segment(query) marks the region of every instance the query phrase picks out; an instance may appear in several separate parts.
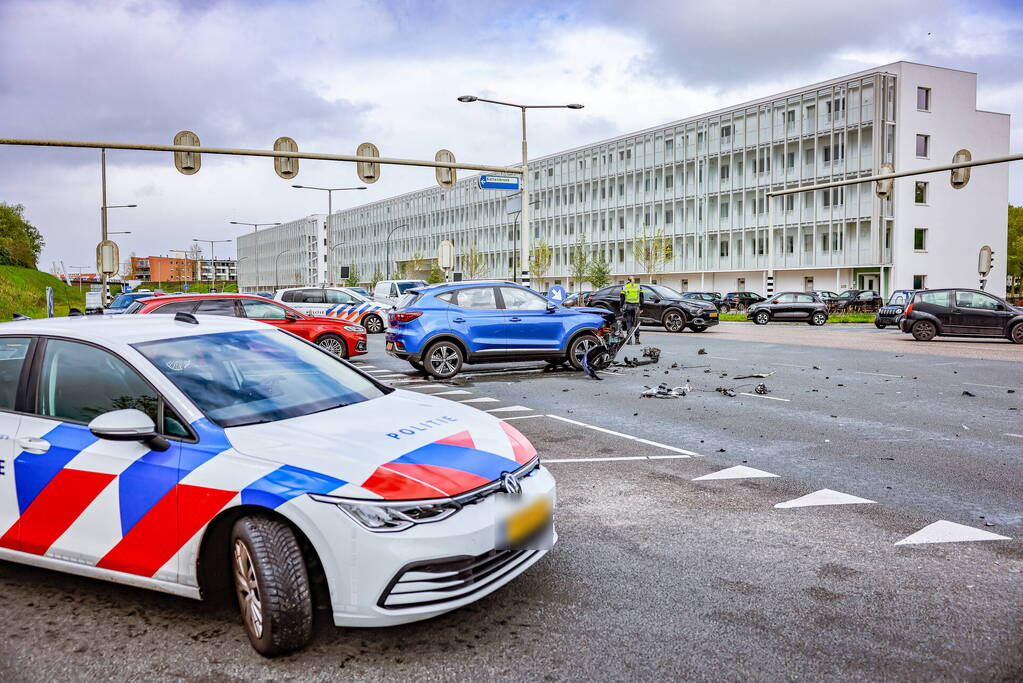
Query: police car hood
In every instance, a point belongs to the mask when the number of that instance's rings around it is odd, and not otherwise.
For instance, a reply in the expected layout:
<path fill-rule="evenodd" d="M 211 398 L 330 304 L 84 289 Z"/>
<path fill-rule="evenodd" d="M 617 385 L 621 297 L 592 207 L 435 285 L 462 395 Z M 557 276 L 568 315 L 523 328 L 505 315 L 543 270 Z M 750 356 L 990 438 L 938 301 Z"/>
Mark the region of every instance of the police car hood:
<path fill-rule="evenodd" d="M 447 497 L 477 488 L 530 461 L 537 453 L 528 440 L 509 424 L 476 409 L 439 398 L 398 389 L 382 397 L 341 408 L 263 424 L 226 428 L 226 436 L 235 450 L 247 456 L 272 461 L 293 470 L 303 470 L 296 480 L 323 477 L 338 481 L 331 494 L 356 498 L 402 500 Z"/>

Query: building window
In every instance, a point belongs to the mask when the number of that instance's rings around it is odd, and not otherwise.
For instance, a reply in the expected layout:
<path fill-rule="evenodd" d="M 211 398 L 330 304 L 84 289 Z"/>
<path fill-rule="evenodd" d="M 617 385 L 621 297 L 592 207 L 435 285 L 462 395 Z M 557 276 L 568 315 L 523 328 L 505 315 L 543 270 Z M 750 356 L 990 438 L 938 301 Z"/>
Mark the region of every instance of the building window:
<path fill-rule="evenodd" d="M 720 204 L 720 218 L 728 218 L 729 214 L 729 205 L 726 201 Z"/>
<path fill-rule="evenodd" d="M 829 239 L 829 233 L 825 233 L 821 235 L 821 251 L 826 252 L 828 251 Z"/>
<path fill-rule="evenodd" d="M 931 99 L 931 88 L 919 87 L 917 89 L 917 109 L 921 111 L 930 111 Z"/>
<path fill-rule="evenodd" d="M 669 189 L 673 187 L 674 174 L 667 174 L 665 177 L 665 189 Z"/>
<path fill-rule="evenodd" d="M 927 204 L 927 198 L 928 182 L 918 181 L 915 184 L 915 203 L 920 204 Z"/>
<path fill-rule="evenodd" d="M 808 165 L 812 165 L 814 162 L 815 155 L 815 151 L 813 148 L 805 149 L 805 163 Z"/>
<path fill-rule="evenodd" d="M 790 194 L 785 196 L 784 201 L 784 206 L 786 211 L 794 211 L 794 194 Z"/>
<path fill-rule="evenodd" d="M 916 157 L 925 158 L 929 157 L 929 141 L 930 135 L 916 134 Z"/>
<path fill-rule="evenodd" d="M 666 210 L 664 214 L 664 221 L 666 225 L 673 222 L 673 210 Z"/>
<path fill-rule="evenodd" d="M 729 180 L 730 166 L 726 164 L 721 166 L 720 176 L 722 180 Z"/>
<path fill-rule="evenodd" d="M 812 252 L 813 237 L 812 233 L 805 233 L 804 236 L 804 252 Z"/>
<path fill-rule="evenodd" d="M 644 180 L 644 192 L 649 192 L 650 190 L 650 179 L 651 178 L 647 177 Z"/>
<path fill-rule="evenodd" d="M 794 168 L 795 152 L 787 152 L 786 166 L 789 168 Z"/>
<path fill-rule="evenodd" d="M 729 242 L 723 240 L 720 245 L 720 250 L 719 252 L 721 257 L 727 257 L 729 254 Z"/>
<path fill-rule="evenodd" d="M 727 140 L 731 137 L 732 129 L 731 125 L 723 125 L 721 128 L 721 137 Z"/>
<path fill-rule="evenodd" d="M 914 250 L 919 251 L 926 251 L 927 235 L 928 230 L 925 228 L 916 228 L 914 231 Z"/>
<path fill-rule="evenodd" d="M 794 236 L 789 234 L 786 238 L 786 252 L 792 254 L 790 253 L 794 253 Z"/>
<path fill-rule="evenodd" d="M 926 275 L 913 275 L 913 289 L 926 289 Z"/>
<path fill-rule="evenodd" d="M 665 155 L 669 155 L 673 153 L 673 139 L 666 138 L 664 144 Z"/>

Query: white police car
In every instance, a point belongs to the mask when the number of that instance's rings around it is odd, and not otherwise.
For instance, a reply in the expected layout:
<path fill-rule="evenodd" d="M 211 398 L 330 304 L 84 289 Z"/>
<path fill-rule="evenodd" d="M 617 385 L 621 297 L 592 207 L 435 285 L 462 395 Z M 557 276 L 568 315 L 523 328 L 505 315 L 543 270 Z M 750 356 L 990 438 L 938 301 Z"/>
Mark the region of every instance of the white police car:
<path fill-rule="evenodd" d="M 180 313 L 175 316 L 103 316 L 19 321 L 0 324 L 0 559 L 199 598 L 235 592 L 251 644 L 267 657 L 299 648 L 311 637 L 314 595 L 325 593 L 338 626 L 384 626 L 428 618 L 473 602 L 505 584 L 539 560 L 554 541 L 552 522 L 556 485 L 527 440 L 509 424 L 477 410 L 439 398 L 386 387 L 336 357 L 281 330 L 248 320 Z"/>
<path fill-rule="evenodd" d="M 384 332 L 389 311 L 393 309 L 393 305 L 378 302 L 347 287 L 307 287 L 303 288 L 289 288 L 278 290 L 273 299 L 287 304 L 302 313 L 309 316 L 334 318 L 361 325 L 366 328 L 367 333 L 372 334 Z"/>

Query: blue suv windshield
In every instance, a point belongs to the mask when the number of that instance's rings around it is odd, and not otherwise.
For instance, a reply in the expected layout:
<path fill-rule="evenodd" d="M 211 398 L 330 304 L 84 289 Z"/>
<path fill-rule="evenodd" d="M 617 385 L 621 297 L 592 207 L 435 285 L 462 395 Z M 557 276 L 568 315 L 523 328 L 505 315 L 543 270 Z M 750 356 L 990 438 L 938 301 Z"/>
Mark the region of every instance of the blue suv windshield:
<path fill-rule="evenodd" d="M 382 396 L 384 392 L 370 381 L 331 355 L 282 331 L 276 330 L 259 331 L 254 330 L 208 334 L 139 343 L 133 346 L 152 363 L 192 401 L 210 420 L 223 428 L 276 421 L 340 407 Z"/>

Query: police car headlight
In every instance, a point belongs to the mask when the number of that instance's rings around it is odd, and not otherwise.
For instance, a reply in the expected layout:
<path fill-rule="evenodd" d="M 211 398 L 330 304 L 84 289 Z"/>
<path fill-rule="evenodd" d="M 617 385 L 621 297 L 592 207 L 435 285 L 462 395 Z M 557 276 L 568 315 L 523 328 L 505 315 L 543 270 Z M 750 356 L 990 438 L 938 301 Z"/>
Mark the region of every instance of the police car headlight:
<path fill-rule="evenodd" d="M 363 527 L 372 532 L 396 532 L 405 530 L 415 525 L 442 521 L 461 509 L 461 505 L 450 499 L 441 499 L 412 502 L 399 502 L 371 501 L 343 498 L 318 494 L 308 494 L 315 501 L 335 505 Z"/>
<path fill-rule="evenodd" d="M 346 325 L 342 328 L 351 332 L 356 332 L 361 333 L 365 332 L 365 327 L 358 325 Z"/>

